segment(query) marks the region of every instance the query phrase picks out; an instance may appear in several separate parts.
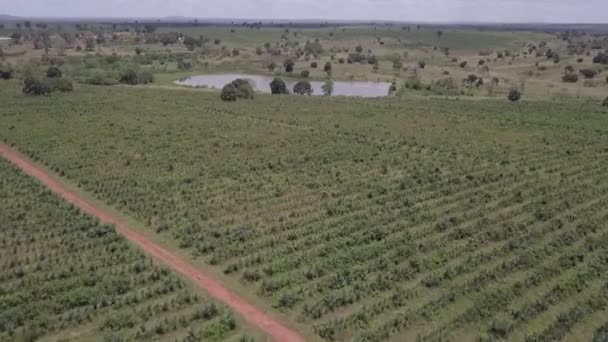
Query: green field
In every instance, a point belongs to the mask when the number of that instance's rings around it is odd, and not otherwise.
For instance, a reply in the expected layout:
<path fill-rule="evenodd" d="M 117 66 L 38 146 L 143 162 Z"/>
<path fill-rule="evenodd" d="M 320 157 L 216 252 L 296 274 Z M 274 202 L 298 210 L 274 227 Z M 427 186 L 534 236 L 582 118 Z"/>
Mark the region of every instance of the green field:
<path fill-rule="evenodd" d="M 34 180 L 21 173 L 6 161 L 0 161 L 0 341 L 197 341 L 201 339 L 215 341 L 253 341 L 244 334 L 248 328 L 224 306 L 191 289 L 189 285 L 166 269 L 157 265 L 123 241 L 111 227 L 100 224 L 63 201 Z"/>
<path fill-rule="evenodd" d="M 605 339 L 608 313 L 608 184 L 606 180 L 608 165 L 608 110 L 587 99 L 564 101 L 532 100 L 514 104 L 502 99 L 468 99 L 410 96 L 379 99 L 321 98 L 258 95 L 255 100 L 223 103 L 214 92 L 181 89 L 77 86 L 75 92 L 42 97 L 23 96 L 18 81 L 7 81 L 0 88 L 0 138 L 88 193 L 142 223 L 168 243 L 178 245 L 196 262 L 215 273 L 235 291 L 295 326 L 312 340 L 397 341 L 493 340 L 528 341 Z"/>

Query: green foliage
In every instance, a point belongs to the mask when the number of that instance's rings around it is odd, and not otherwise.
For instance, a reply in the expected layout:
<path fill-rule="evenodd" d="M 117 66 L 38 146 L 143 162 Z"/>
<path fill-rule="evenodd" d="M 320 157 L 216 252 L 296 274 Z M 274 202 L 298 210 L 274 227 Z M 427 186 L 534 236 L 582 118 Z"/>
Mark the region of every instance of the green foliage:
<path fill-rule="evenodd" d="M 121 72 L 118 82 L 130 85 L 135 85 L 153 83 L 154 81 L 154 76 L 149 72 L 141 70 L 130 69 L 126 69 Z"/>
<path fill-rule="evenodd" d="M 586 79 L 593 79 L 596 75 L 597 77 L 598 72 L 596 70 L 590 69 L 581 69 L 580 72 Z"/>
<path fill-rule="evenodd" d="M 228 102 L 233 102 L 239 99 L 253 99 L 254 97 L 255 91 L 248 81 L 243 79 L 236 79 L 230 83 L 226 84 L 223 88 L 221 92 L 220 97 L 223 101 Z"/>
<path fill-rule="evenodd" d="M 312 95 L 313 91 L 313 89 L 309 81 L 299 81 L 294 85 L 293 89 L 293 93 L 299 95 Z"/>
<path fill-rule="evenodd" d="M 289 94 L 286 84 L 283 80 L 279 78 L 275 78 L 270 84 L 271 94 Z"/>
<path fill-rule="evenodd" d="M 214 329 L 219 326 L 224 338 L 238 329 L 237 322 L 223 306 L 193 293 L 183 281 L 130 246 L 109 226 L 102 224 L 66 203 L 33 179 L 19 171 L 6 161 L 0 159 L 0 206 L 2 210 L 2 229 L 0 233 L 0 251 L 3 261 L 0 265 L 0 341 L 27 341 L 68 336 L 74 339 L 112 341 L 155 340 L 158 334 L 173 333 L 180 335 L 192 329 Z M 63 169 L 55 167 L 61 174 Z"/>
<path fill-rule="evenodd" d="M 567 73 L 562 76 L 562 81 L 566 83 L 577 83 L 579 79 L 578 75 L 573 73 Z"/>
<path fill-rule="evenodd" d="M 608 107 L 608 97 L 607 97 L 603 100 L 602 105 L 604 107 Z"/>
<path fill-rule="evenodd" d="M 49 85 L 53 91 L 68 92 L 74 91 L 73 90 L 73 83 L 71 79 L 64 77 L 60 77 L 62 78 L 50 78 L 48 81 Z"/>
<path fill-rule="evenodd" d="M 301 78 L 308 78 L 310 75 L 310 71 L 308 70 L 303 70 L 300 74 Z"/>
<path fill-rule="evenodd" d="M 334 84 L 332 80 L 330 79 L 326 81 L 322 86 L 323 95 L 326 96 L 330 96 L 333 94 L 334 90 Z"/>
<path fill-rule="evenodd" d="M 517 102 L 521 99 L 522 95 L 520 91 L 516 89 L 511 89 L 508 95 L 508 100 L 512 102 Z"/>
<path fill-rule="evenodd" d="M 58 78 L 62 77 L 62 73 L 60 69 L 59 68 L 55 66 L 52 66 L 47 69 L 46 76 L 49 78 Z"/>
<path fill-rule="evenodd" d="M 24 79 L 24 85 L 22 89 L 22 92 L 27 95 L 36 96 L 48 95 L 51 93 L 52 89 L 48 81 L 38 78 L 29 76 Z"/>

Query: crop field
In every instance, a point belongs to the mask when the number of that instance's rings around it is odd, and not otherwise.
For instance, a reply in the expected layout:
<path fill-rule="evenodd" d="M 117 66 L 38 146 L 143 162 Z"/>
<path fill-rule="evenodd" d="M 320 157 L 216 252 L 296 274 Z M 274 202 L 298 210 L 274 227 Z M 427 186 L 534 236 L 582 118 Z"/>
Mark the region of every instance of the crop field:
<path fill-rule="evenodd" d="M 608 327 L 608 138 L 608 111 L 594 101 L 529 101 L 513 104 L 504 100 L 409 97 L 368 100 L 359 99 L 257 96 L 255 100 L 223 104 L 214 93 L 198 90 L 79 86 L 76 93 L 34 98 L 20 95 L 18 82 L 7 81 L 0 89 L 0 138 L 94 196 L 143 223 L 160 236 L 175 243 L 200 264 L 218 273 L 231 287 L 302 330 L 310 340 L 398 341 L 495 340 L 523 341 L 586 340 L 604 341 Z"/>
<path fill-rule="evenodd" d="M 131 247 L 116 234 L 113 228 L 101 224 L 61 200 L 43 186 L 19 171 L 6 161 L 0 161 L 0 341 L 178 341 L 219 340 L 252 341 L 243 332 L 243 324 L 223 306 L 195 292 L 181 279 Z"/>

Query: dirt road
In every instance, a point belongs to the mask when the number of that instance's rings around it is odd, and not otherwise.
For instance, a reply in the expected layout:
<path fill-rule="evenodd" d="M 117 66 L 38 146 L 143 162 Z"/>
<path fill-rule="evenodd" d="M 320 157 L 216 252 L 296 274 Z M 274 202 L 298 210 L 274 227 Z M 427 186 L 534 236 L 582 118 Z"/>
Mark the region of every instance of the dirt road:
<path fill-rule="evenodd" d="M 56 181 L 47 173 L 24 157 L 20 153 L 4 144 L 0 144 L 0 156 L 10 161 L 26 173 L 35 178 L 51 190 L 86 213 L 96 217 L 103 223 L 114 225 L 119 233 L 137 245 L 146 253 L 165 264 L 172 269 L 188 277 L 198 286 L 206 291 L 213 297 L 229 306 L 251 324 L 258 327 L 276 341 L 287 342 L 299 342 L 304 340 L 301 336 L 260 310 L 251 305 L 235 294 L 229 291 L 216 280 L 198 270 L 191 264 L 147 238 L 119 218 L 115 217 L 103 209 L 96 207 L 80 196 L 72 192 Z"/>

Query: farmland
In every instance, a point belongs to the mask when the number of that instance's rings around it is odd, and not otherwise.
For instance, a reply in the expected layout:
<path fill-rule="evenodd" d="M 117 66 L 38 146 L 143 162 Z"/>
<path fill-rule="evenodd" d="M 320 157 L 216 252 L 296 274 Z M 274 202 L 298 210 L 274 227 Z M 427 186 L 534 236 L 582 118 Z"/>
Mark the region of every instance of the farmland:
<path fill-rule="evenodd" d="M 2 226 L 0 233 L 0 341 L 178 341 L 213 340 L 254 341 L 243 332 L 249 329 L 224 306 L 191 289 L 189 285 L 167 269 L 160 266 L 127 244 L 113 229 L 81 213 L 32 179 L 22 173 L 6 161 L 0 160 L 0 219 Z"/>
<path fill-rule="evenodd" d="M 503 100 L 408 96 L 369 100 L 360 99 L 256 96 L 256 100 L 223 104 L 213 92 L 182 89 L 78 86 L 74 94 L 55 94 L 49 97 L 25 97 L 17 81 L 5 81 L 0 89 L 0 138 L 84 191 L 142 223 L 152 233 L 180 249 L 201 267 L 216 273 L 230 288 L 299 328 L 311 340 L 487 340 L 542 341 L 563 339 L 600 341 L 605 338 L 608 310 L 608 229 L 607 134 L 608 111 L 593 100 L 532 100 L 514 104 Z"/>

